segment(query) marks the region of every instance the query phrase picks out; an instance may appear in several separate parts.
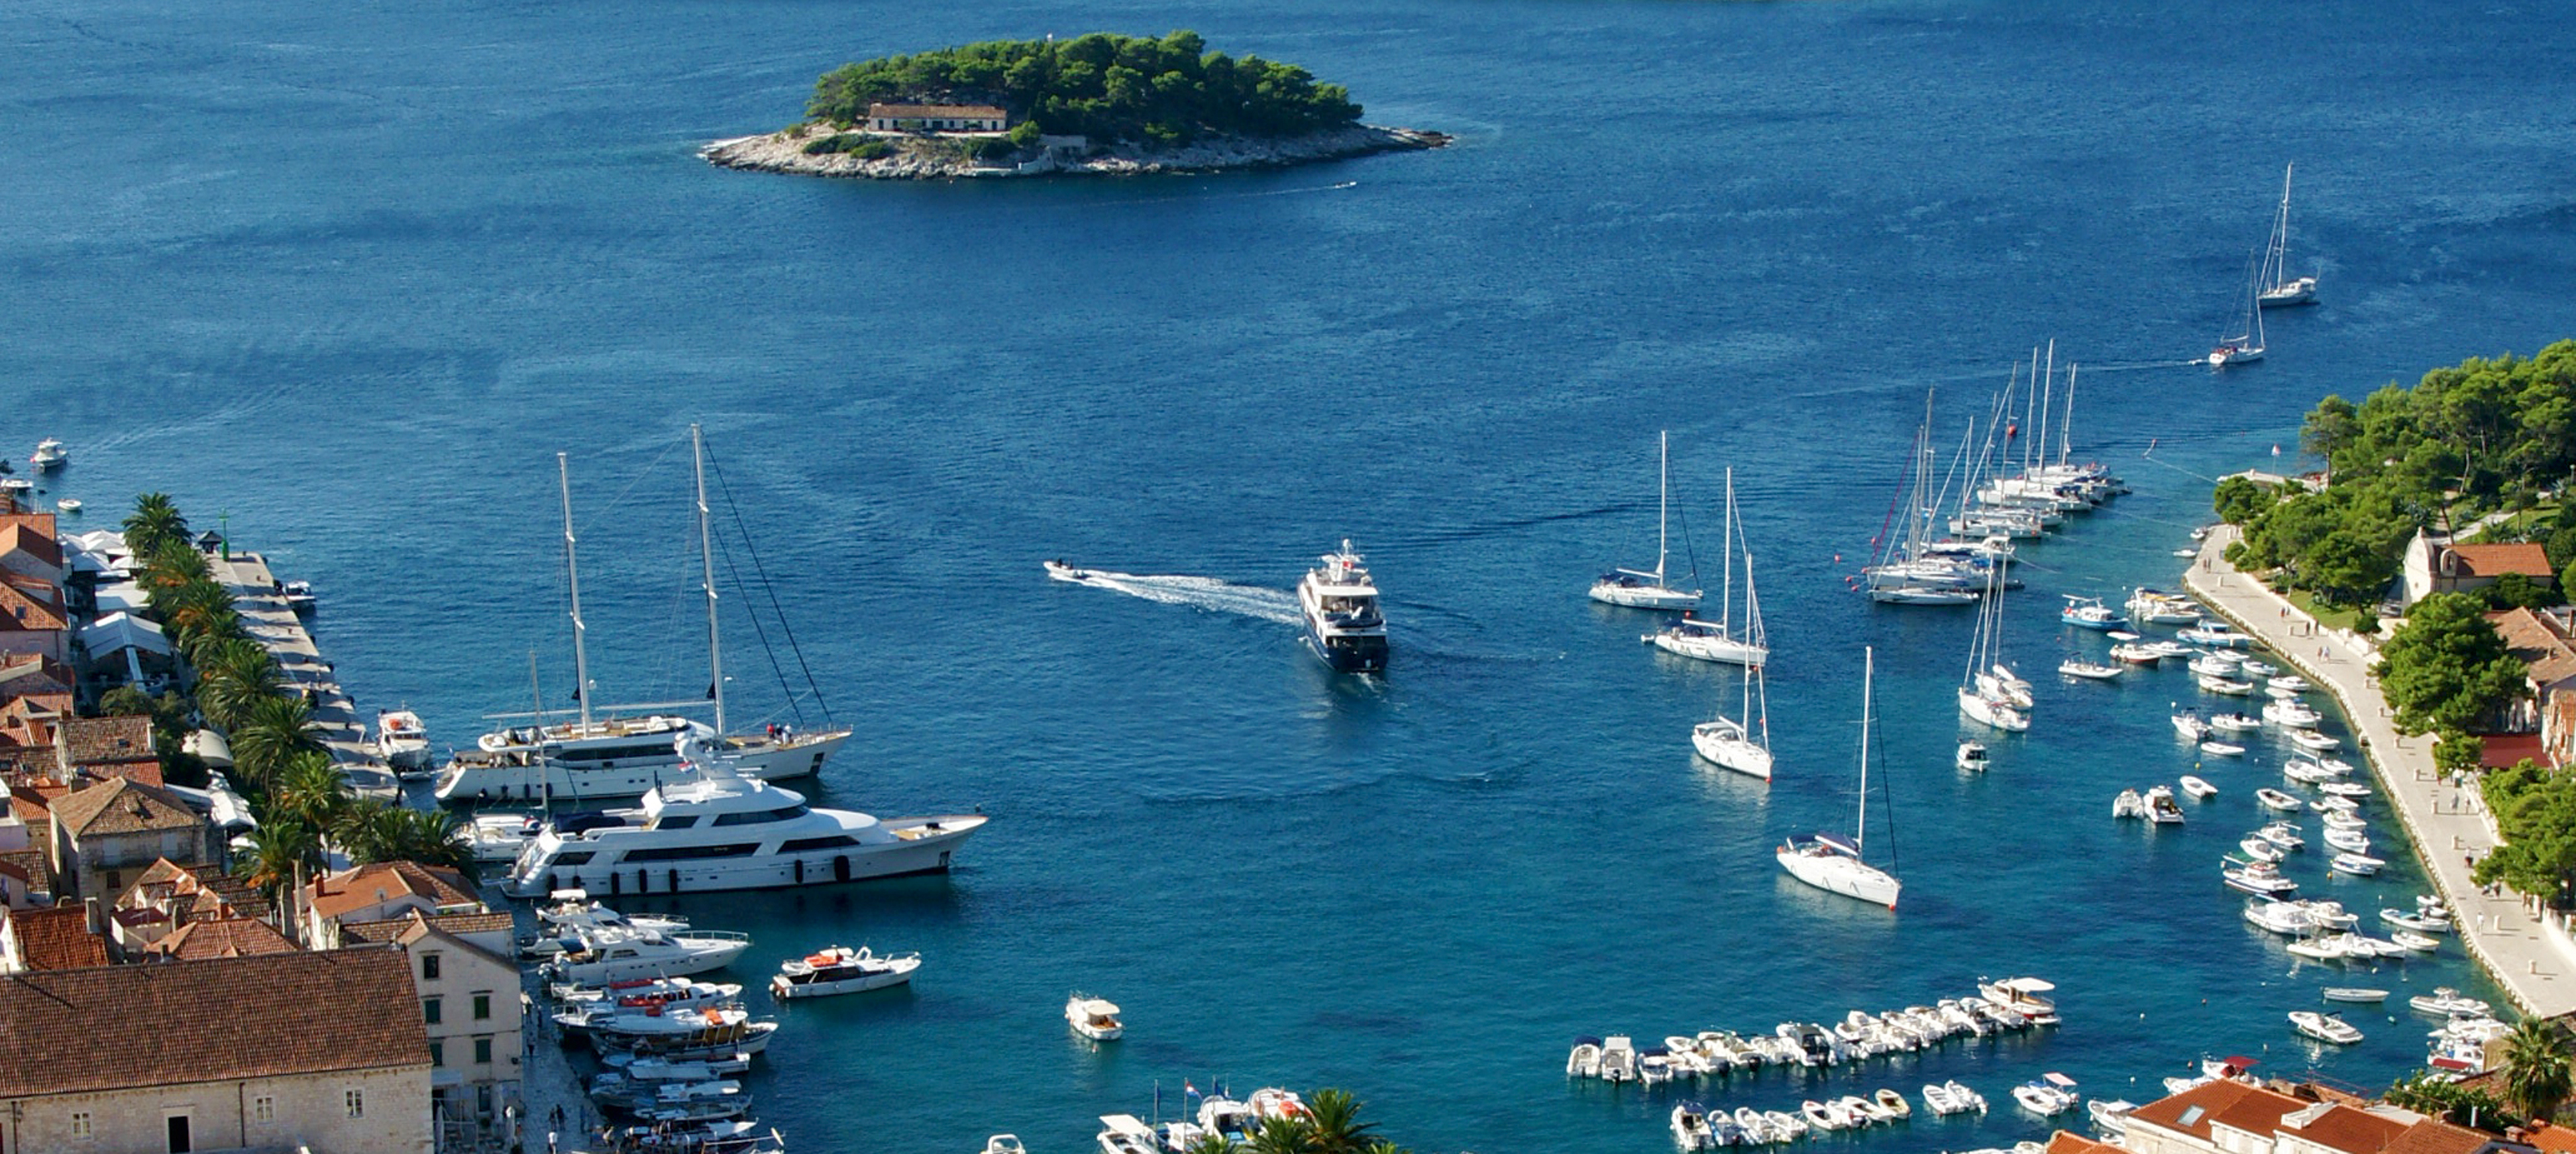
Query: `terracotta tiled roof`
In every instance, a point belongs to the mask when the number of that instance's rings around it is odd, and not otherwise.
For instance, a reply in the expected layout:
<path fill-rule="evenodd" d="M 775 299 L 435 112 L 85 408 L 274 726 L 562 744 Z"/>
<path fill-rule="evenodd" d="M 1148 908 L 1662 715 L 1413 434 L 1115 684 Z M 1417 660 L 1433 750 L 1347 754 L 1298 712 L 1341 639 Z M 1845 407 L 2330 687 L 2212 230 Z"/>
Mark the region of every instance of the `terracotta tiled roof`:
<path fill-rule="evenodd" d="M 2052 1134 L 2045 1148 L 2045 1154 L 2123 1154 L 2121 1148 L 2065 1131 L 2059 1130 Z"/>
<path fill-rule="evenodd" d="M 339 929 L 343 940 L 386 943 L 403 943 L 417 920 L 424 920 L 427 925 L 453 936 L 499 932 L 508 935 L 515 929 L 512 915 L 506 911 L 421 915 L 416 912 L 410 917 L 385 920 L 343 923 Z"/>
<path fill-rule="evenodd" d="M 2576 1130 L 2561 1126 L 2543 1124 L 2529 1128 L 2523 1138 L 2526 1143 L 2547 1154 L 2569 1154 L 2576 1149 Z"/>
<path fill-rule="evenodd" d="M 148 946 L 148 952 L 166 959 L 185 960 L 281 953 L 300 949 L 294 943 L 266 923 L 252 918 L 238 917 L 189 922 Z"/>
<path fill-rule="evenodd" d="M 407 894 L 418 895 L 439 908 L 481 904 L 460 875 L 451 870 L 437 869 L 406 861 L 369 864 L 319 878 L 309 884 L 305 907 L 321 918 L 332 919 L 349 912 L 391 901 Z"/>
<path fill-rule="evenodd" d="M 0 853 L 0 862 L 13 867 L 13 873 L 20 875 L 30 887 L 51 892 L 52 886 L 49 857 L 44 849 L 32 847 L 25 849 Z"/>
<path fill-rule="evenodd" d="M 89 932 L 86 909 L 77 905 L 13 912 L 9 920 L 19 940 L 22 957 L 29 968 L 35 970 L 61 970 L 110 964 L 103 938 Z"/>
<path fill-rule="evenodd" d="M 0 694 L 13 697 L 33 693 L 70 693 L 74 687 L 76 676 L 68 667 L 50 657 L 39 654 L 12 654 L 0 660 Z"/>
<path fill-rule="evenodd" d="M 2291 1097 L 2233 1080 L 2216 1080 L 2140 1106 L 2130 1115 L 2132 1126 L 2143 1122 L 2167 1131 L 2182 1133 L 2207 1141 L 2212 1122 L 2222 1122 L 2235 1128 L 2269 1136 L 2281 1117 L 2310 1105 Z"/>
<path fill-rule="evenodd" d="M 2528 666 L 2528 676 L 2534 685 L 2549 686 L 2576 676 L 2576 648 L 2550 619 L 2525 606 L 2510 610 L 2486 614 L 2487 618 L 2504 640 L 2510 655 Z"/>
<path fill-rule="evenodd" d="M 518 964 L 510 958 L 462 937 L 462 933 L 473 932 L 467 919 L 499 919 L 498 928 L 485 924 L 484 929 L 499 928 L 505 931 L 510 927 L 510 915 L 506 913 L 429 916 L 415 911 L 408 917 L 397 920 L 362 923 L 367 929 L 366 941 L 388 941 L 407 947 L 426 939 L 437 939 L 444 947 L 464 950 L 481 955 L 503 968 L 516 969 Z M 341 931 L 345 941 L 351 927 L 343 925 Z"/>
<path fill-rule="evenodd" d="M 66 1094 L 364 1069 L 428 1067 L 427 1041 L 407 959 L 398 950 L 366 947 L 14 975 L 0 979 L 0 1037 L 12 1059 L 0 1065 L 0 1097 Z"/>
<path fill-rule="evenodd" d="M 67 719 L 61 723 L 61 739 L 65 764 L 70 767 L 101 766 L 156 759 L 149 717 L 139 715 L 123 716 Z"/>
<path fill-rule="evenodd" d="M 2382 1154 L 2472 1154 L 2494 1139 L 2494 1135 L 2436 1119 L 2427 1119 L 2413 1124 L 2383 1149 Z"/>
<path fill-rule="evenodd" d="M 0 581 L 0 630 L 61 631 L 69 627 L 55 606 L 31 596 L 17 587 L 18 582 Z"/>
<path fill-rule="evenodd" d="M 2281 1133 L 2294 1133 L 2304 1140 L 2348 1154 L 2378 1154 L 2407 1129 L 2407 1123 L 2342 1104 L 2320 1104 L 2312 1115 L 2306 1110 L 2281 1121 Z"/>
<path fill-rule="evenodd" d="M 57 570 L 62 564 L 61 548 L 50 527 L 39 531 L 28 523 L 30 515 L 21 514 L 0 517 L 0 556 L 18 551 Z M 52 515 L 42 515 L 49 521 Z"/>
<path fill-rule="evenodd" d="M 2553 579 L 2555 575 L 2548 561 L 2544 546 L 2536 543 L 2451 545 L 2444 548 L 2454 561 L 2454 566 L 2446 575 L 2462 577 L 2493 577 L 2508 573 L 2519 573 L 2539 579 Z"/>
<path fill-rule="evenodd" d="M 868 117 L 960 119 L 997 119 L 1006 117 L 1005 109 L 991 105 L 903 104 L 871 103 Z"/>
<path fill-rule="evenodd" d="M 169 830 L 203 828 L 204 819 L 174 795 L 158 787 L 124 778 L 113 778 L 75 791 L 51 803 L 55 820 L 77 837 Z"/>

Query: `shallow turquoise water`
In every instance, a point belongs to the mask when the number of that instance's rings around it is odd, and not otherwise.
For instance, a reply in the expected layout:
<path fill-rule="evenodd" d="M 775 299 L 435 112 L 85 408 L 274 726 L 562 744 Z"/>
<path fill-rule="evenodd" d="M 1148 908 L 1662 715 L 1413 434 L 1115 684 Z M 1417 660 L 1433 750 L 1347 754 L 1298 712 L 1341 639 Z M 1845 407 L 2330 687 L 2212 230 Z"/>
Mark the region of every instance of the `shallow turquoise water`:
<path fill-rule="evenodd" d="M 60 485 L 105 511 L 155 487 L 322 588 L 321 640 L 364 703 L 412 703 L 449 740 L 524 702 L 531 649 L 558 704 L 568 687 L 551 454 L 572 453 L 596 678 L 618 700 L 692 696 L 703 685 L 681 434 L 700 420 L 835 715 L 862 734 L 824 774 L 828 800 L 893 815 L 981 805 L 996 817 L 950 878 L 682 903 L 705 923 L 753 932 L 760 966 L 836 939 L 925 953 L 910 992 L 795 1007 L 755 1091 L 801 1149 L 972 1150 L 992 1130 L 1080 1150 L 1100 1112 L 1150 1110 L 1154 1085 L 1350 1085 L 1392 1133 L 1425 1150 L 1660 1150 L 1669 1096 L 1563 1082 L 1564 1046 L 1578 1033 L 1746 1029 L 1958 994 L 1979 974 L 2042 973 L 2064 988 L 2063 1030 L 1807 1082 L 1774 1074 L 1701 1097 L 1782 1109 L 1818 1091 L 1963 1078 L 1992 1096 L 2047 1069 L 2135 1099 L 2203 1053 L 2241 1052 L 2374 1087 L 2419 1061 L 2421 1023 L 2356 1017 L 2367 1043 L 2319 1054 L 2281 1021 L 2348 976 L 2292 963 L 2215 880 L 2279 752 L 2203 772 L 2228 792 L 2160 833 L 2113 824 L 2112 794 L 2191 770 L 2164 719 L 2185 674 L 2108 687 L 2041 679 L 2041 724 L 1975 779 L 1949 768 L 1967 615 L 1873 610 L 1842 587 L 1885 515 L 1928 386 L 1946 443 L 2034 342 L 2085 363 L 2075 450 L 2113 462 L 2139 491 L 2032 552 L 2004 645 L 2030 672 L 2099 642 L 2055 627 L 2056 596 L 2167 582 L 2214 473 L 2270 463 L 2314 398 L 2576 333 L 2576 192 L 2564 173 L 2571 32 L 2550 6 L 2177 7 L 1837 4 L 1015 5 L 935 11 L 835 5 L 219 4 L 41 0 L 0 12 L 19 160 L 0 192 L 11 438 L 62 435 L 79 455 Z M 1183 26 L 1348 83 L 1377 120 L 1459 132 L 1455 149 L 1272 173 L 1088 183 L 868 186 L 719 172 L 691 159 L 698 143 L 791 120 L 813 75 L 843 59 L 981 36 Z M 1763 572 L 1781 780 L 1766 788 L 1693 763 L 1687 727 L 1733 693 L 1726 675 L 1637 645 L 1646 617 L 1585 602 L 1588 577 L 1649 547 L 1657 428 L 1704 559 L 1729 463 Z M 1396 620 L 1396 664 L 1382 683 L 1327 676 L 1258 594 L 1154 602 L 1044 581 L 1039 558 L 1286 590 L 1310 556 L 1346 534 L 1370 555 Z M 1847 821 L 1861 645 L 1875 645 L 1905 907 L 1893 916 L 1786 882 L 1767 855 L 1783 835 Z M 2214 340 L 2287 161 L 2299 163 L 2298 261 L 2323 264 L 2326 305 L 2272 319 L 2272 359 L 2219 378 L 2180 364 Z M 2011 1110 L 1840 1141 L 1898 1151 L 1998 1145 L 2045 1128 Z M 745 617 L 728 623 L 740 715 L 791 719 Z M 1094 1052 L 1067 1037 L 1058 1010 L 1075 987 L 1128 1007 L 1130 1039 Z M 2296 874 L 2360 909 L 2404 901 L 2415 871 L 2328 882 L 2313 850 Z M 2452 946 L 2364 982 L 2484 990 Z"/>

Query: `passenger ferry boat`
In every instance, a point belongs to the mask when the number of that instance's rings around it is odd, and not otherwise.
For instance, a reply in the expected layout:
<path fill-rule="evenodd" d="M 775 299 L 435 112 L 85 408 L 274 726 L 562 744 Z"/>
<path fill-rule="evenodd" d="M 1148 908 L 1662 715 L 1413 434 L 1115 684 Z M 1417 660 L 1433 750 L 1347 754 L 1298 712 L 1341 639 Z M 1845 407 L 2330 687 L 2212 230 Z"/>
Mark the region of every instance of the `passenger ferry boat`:
<path fill-rule="evenodd" d="M 1383 672 L 1388 652 L 1387 628 L 1379 609 L 1378 591 L 1349 539 L 1344 539 L 1338 552 L 1322 556 L 1319 565 L 1307 573 L 1298 586 L 1298 598 L 1306 621 L 1308 643 L 1320 659 L 1339 672 Z"/>
<path fill-rule="evenodd" d="M 538 835 L 515 861 L 501 888 L 512 897 L 539 898 L 568 887 L 619 895 L 630 884 L 637 893 L 678 893 L 787 887 L 946 871 L 956 848 L 989 819 L 979 814 L 881 819 L 859 812 L 808 807 L 803 795 L 734 773 L 727 762 L 706 760 L 694 741 L 679 739 L 681 757 L 697 769 L 694 779 L 659 786 L 644 795 L 638 822 L 568 831 L 558 824 Z"/>

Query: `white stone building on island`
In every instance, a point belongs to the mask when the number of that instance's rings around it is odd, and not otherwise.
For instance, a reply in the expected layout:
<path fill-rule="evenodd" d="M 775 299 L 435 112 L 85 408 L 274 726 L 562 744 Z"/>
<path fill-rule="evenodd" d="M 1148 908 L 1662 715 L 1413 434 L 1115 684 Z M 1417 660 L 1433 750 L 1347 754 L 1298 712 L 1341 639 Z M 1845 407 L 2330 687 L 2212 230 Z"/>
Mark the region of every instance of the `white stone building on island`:
<path fill-rule="evenodd" d="M 1001 133 L 1009 128 L 1007 110 L 997 106 L 980 104 L 915 104 L 871 103 L 865 127 L 876 132 Z"/>

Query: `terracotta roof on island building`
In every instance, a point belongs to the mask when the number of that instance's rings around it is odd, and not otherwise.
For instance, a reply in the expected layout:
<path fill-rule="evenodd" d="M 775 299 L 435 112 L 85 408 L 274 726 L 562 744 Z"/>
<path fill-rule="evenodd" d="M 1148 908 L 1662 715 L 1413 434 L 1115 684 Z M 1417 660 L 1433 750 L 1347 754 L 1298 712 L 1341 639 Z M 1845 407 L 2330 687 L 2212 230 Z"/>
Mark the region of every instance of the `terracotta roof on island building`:
<path fill-rule="evenodd" d="M 51 807 L 55 821 L 76 836 L 85 836 L 201 828 L 205 820 L 176 796 L 159 787 L 123 777 L 114 777 L 53 800 Z"/>
<path fill-rule="evenodd" d="M 7 918 L 18 938 L 23 960 L 31 971 L 69 970 L 110 964 L 104 940 L 89 930 L 87 909 L 79 905 L 13 911 Z M 0 1016 L 0 1038 L 6 1038 L 7 1019 Z"/>

